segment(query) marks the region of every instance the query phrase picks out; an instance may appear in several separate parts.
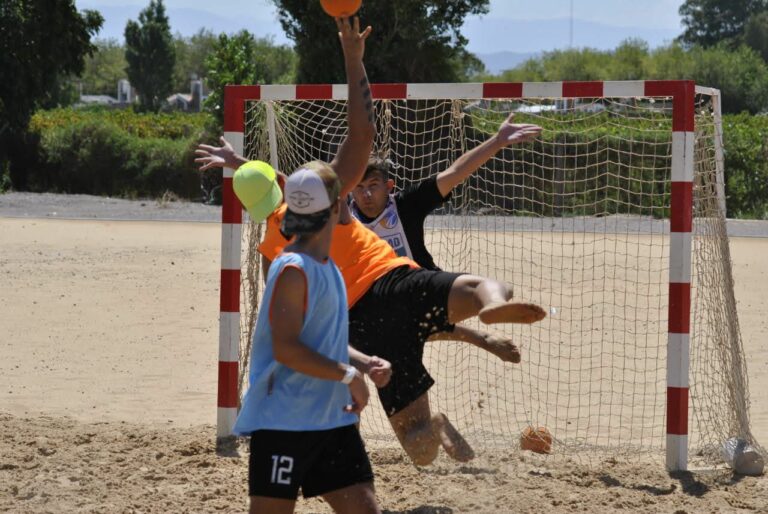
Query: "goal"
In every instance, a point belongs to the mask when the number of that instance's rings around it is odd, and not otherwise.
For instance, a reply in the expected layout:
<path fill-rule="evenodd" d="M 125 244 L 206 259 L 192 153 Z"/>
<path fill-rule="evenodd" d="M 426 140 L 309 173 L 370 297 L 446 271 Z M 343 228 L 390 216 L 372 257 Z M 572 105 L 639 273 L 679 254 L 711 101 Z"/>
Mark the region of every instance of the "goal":
<path fill-rule="evenodd" d="M 747 376 L 735 302 L 725 218 L 719 92 L 687 81 L 594 82 L 372 85 L 377 127 L 375 149 L 394 162 L 396 188 L 407 188 L 447 167 L 459 156 L 492 135 L 509 112 L 516 112 L 516 121 L 540 124 L 545 130 L 536 142 L 502 150 L 455 191 L 447 204 L 427 219 L 426 242 L 440 268 L 489 276 L 512 284 L 516 296 L 544 305 L 550 316 L 533 326 L 492 326 L 491 332 L 510 337 L 522 347 L 523 363 L 514 366 L 465 343 L 442 341 L 428 342 L 424 360 L 437 383 L 430 392 L 432 407 L 445 413 L 476 449 L 514 449 L 526 425 L 547 426 L 554 437 L 554 452 L 560 455 L 663 456 L 670 470 L 688 469 L 689 456 L 710 463 L 717 459 L 719 446 L 731 436 L 756 444 L 749 429 Z M 345 85 L 228 86 L 225 96 L 225 137 L 248 158 L 266 160 L 285 173 L 312 159 L 331 160 L 346 133 Z M 218 436 L 230 435 L 246 375 L 250 336 L 263 284 L 256 249 L 263 226 L 243 221 L 243 212 L 231 189 L 232 170 L 224 170 Z M 396 440 L 375 398 L 362 417 L 363 433 L 368 440 Z M 475 319 L 467 324 L 484 330 Z"/>

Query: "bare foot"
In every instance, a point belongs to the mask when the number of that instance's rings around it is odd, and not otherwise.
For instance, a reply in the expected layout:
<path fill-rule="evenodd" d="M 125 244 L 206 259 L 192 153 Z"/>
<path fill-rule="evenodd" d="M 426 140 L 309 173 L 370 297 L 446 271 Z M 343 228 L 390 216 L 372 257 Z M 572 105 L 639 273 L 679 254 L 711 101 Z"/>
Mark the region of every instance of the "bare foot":
<path fill-rule="evenodd" d="M 483 349 L 495 355 L 503 361 L 505 362 L 520 363 L 521 359 L 521 354 L 519 348 L 513 343 L 511 339 L 489 334 L 483 334 L 483 338 L 484 342 Z"/>
<path fill-rule="evenodd" d="M 541 320 L 546 316 L 546 312 L 540 307 L 534 304 L 509 301 L 507 302 L 498 302 L 487 305 L 480 311 L 478 316 L 482 322 L 486 324 L 503 323 L 521 323 L 530 324 Z"/>
<path fill-rule="evenodd" d="M 475 457 L 474 451 L 469 444 L 450 422 L 444 414 L 440 413 L 433 416 L 433 421 L 438 431 L 442 447 L 451 458 L 460 462 L 467 462 L 471 460 Z"/>

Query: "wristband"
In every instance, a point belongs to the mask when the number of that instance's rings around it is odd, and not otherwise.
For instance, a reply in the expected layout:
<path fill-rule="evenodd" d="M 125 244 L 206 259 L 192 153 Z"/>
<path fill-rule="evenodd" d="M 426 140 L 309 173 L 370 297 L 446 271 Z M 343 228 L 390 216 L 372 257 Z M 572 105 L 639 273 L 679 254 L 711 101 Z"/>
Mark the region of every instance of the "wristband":
<path fill-rule="evenodd" d="M 341 380 L 342 384 L 349 385 L 353 380 L 356 376 L 357 372 L 356 368 L 354 366 L 348 365 L 344 376 Z"/>

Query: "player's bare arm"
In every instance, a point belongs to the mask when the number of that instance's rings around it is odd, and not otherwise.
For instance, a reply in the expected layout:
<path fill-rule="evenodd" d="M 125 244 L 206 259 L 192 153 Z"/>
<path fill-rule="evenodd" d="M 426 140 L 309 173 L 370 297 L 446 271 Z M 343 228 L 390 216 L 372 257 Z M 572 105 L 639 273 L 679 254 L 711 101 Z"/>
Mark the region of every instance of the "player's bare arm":
<path fill-rule="evenodd" d="M 436 179 L 438 189 L 443 197 L 447 196 L 454 188 L 465 180 L 500 150 L 506 146 L 530 142 L 540 135 L 542 128 L 536 125 L 528 124 L 519 124 L 513 123 L 514 113 L 512 113 L 501 125 L 496 135 L 459 157 L 449 168 L 439 173 Z"/>
<path fill-rule="evenodd" d="M 348 194 L 361 179 L 372 147 L 375 131 L 373 104 L 371 92 L 363 62 L 365 42 L 372 30 L 369 25 L 361 33 L 359 17 L 353 19 L 345 18 L 336 20 L 344 56 L 348 90 L 347 114 L 348 132 L 347 136 L 340 146 L 338 153 L 330 164 L 340 179 L 342 186 L 341 196 Z"/>
<path fill-rule="evenodd" d="M 300 335 L 304 319 L 304 300 L 306 292 L 306 284 L 303 272 L 295 268 L 287 267 L 282 272 L 276 282 L 269 313 L 273 339 L 273 352 L 275 360 L 296 371 L 320 379 L 339 381 L 343 379 L 347 370 L 347 365 L 328 358 L 312 350 L 301 342 Z M 358 371 L 349 386 L 354 403 L 349 410 L 356 413 L 361 412 L 368 403 L 369 394 L 362 374 Z"/>

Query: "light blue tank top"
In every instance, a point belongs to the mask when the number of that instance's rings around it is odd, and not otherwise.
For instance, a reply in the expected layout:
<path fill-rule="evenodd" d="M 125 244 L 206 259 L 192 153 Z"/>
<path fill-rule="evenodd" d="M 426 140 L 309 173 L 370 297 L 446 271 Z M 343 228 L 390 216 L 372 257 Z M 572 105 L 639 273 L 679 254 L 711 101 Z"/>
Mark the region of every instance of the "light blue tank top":
<path fill-rule="evenodd" d="M 352 402 L 348 387 L 340 382 L 315 378 L 295 371 L 279 363 L 274 359 L 269 311 L 275 283 L 286 266 L 298 267 L 304 272 L 308 288 L 305 314 L 300 339 L 304 345 L 333 360 L 348 363 L 348 317 L 345 285 L 337 267 L 330 259 L 324 264 L 304 254 L 286 252 L 279 255 L 271 264 L 252 340 L 249 387 L 233 430 L 236 435 L 247 435 L 256 430 L 267 429 L 293 431 L 326 430 L 356 423 L 359 416 L 343 411 L 344 407 Z"/>

